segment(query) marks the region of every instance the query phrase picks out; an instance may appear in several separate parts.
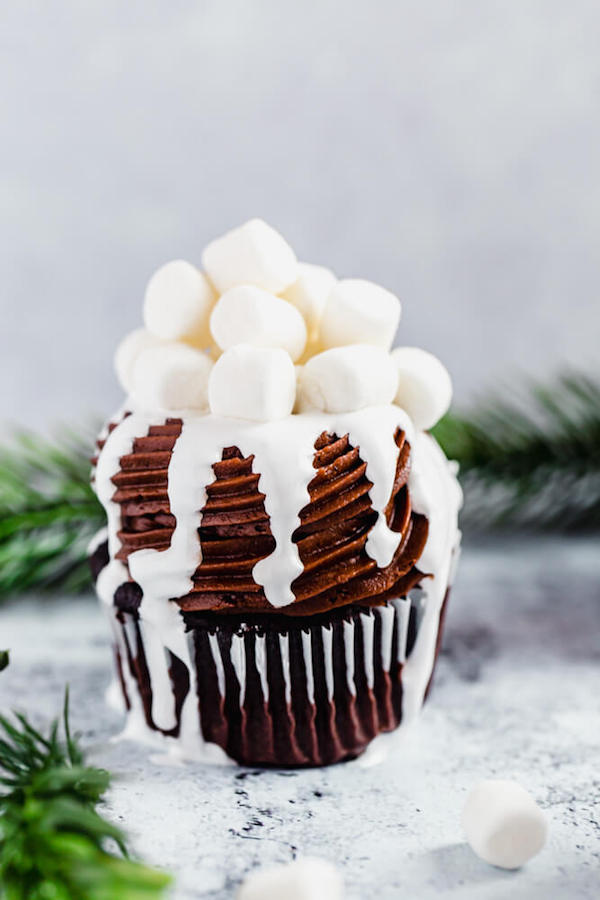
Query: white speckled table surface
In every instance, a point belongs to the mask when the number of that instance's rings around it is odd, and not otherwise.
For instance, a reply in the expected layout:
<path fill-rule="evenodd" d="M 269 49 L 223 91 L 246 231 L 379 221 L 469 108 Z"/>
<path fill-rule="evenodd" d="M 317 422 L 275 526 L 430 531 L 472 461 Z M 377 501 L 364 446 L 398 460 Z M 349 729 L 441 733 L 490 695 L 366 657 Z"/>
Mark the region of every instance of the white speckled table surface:
<path fill-rule="evenodd" d="M 96 604 L 88 598 L 73 600 L 20 600 L 0 608 L 0 645 L 11 647 L 12 664 L 0 677 L 0 708 L 22 707 L 41 720 L 59 710 L 64 682 L 71 684 L 73 724 L 93 751 L 93 760 L 118 775 L 109 797 L 109 813 L 129 831 L 138 854 L 177 875 L 174 898 L 231 899 L 242 876 L 253 867 L 307 853 L 323 856 L 342 866 L 349 900 L 448 897 L 487 900 L 494 898 L 595 898 L 600 896 L 600 555 L 598 538 L 491 541 L 465 549 L 449 611 L 444 651 L 437 672 L 435 689 L 419 723 L 386 761 L 368 768 L 356 761 L 328 769 L 285 772 L 169 765 L 156 761 L 148 748 L 110 739 L 120 731 L 120 717 L 103 703 L 111 662 L 107 632 Z M 463 840 L 458 823 L 466 792 L 479 778 L 514 777 L 532 792 L 550 816 L 549 845 L 520 872 L 504 872 L 478 861 Z"/>

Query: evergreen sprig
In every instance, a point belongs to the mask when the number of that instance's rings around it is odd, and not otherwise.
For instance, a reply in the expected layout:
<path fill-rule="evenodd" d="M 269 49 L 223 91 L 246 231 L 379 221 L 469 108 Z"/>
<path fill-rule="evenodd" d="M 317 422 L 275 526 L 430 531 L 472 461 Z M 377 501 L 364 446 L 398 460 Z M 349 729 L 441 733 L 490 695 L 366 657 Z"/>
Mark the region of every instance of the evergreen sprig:
<path fill-rule="evenodd" d="M 578 373 L 568 373 L 547 386 L 531 382 L 518 391 L 508 385 L 502 392 L 480 404 L 466 416 L 449 415 L 436 426 L 435 434 L 448 456 L 459 461 L 466 498 L 462 524 L 484 528 L 495 526 L 524 526 L 537 528 L 588 529 L 600 527 L 600 380 Z"/>
<path fill-rule="evenodd" d="M 28 433 L 18 434 L 10 446 L 0 447 L 0 596 L 35 588 L 58 587 L 68 590 L 80 590 L 89 584 L 89 574 L 85 559 L 87 543 L 104 522 L 104 513 L 90 485 L 90 451 L 92 439 L 64 430 L 59 440 L 53 441 Z"/>
<path fill-rule="evenodd" d="M 83 753 L 69 729 L 68 698 L 66 693 L 62 722 L 62 736 L 59 720 L 54 720 L 46 736 L 36 730 L 22 714 L 15 714 L 14 721 L 0 715 L 0 899 L 5 900 L 147 900 L 162 897 L 170 880 L 169 876 L 128 858 L 123 833 L 100 815 L 96 808 L 109 785 L 110 777 L 106 771 L 86 765 Z"/>

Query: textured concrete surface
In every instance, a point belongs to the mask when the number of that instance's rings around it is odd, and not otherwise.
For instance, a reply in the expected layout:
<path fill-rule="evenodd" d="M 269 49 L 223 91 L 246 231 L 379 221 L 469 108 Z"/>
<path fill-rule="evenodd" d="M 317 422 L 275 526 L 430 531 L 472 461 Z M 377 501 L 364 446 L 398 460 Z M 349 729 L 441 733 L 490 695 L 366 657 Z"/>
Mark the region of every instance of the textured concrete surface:
<path fill-rule="evenodd" d="M 0 97 L 4 126 L 0 148 L 0 315 L 0 382 L 4 387 L 1 416 L 34 425 L 113 411 L 121 397 L 109 363 L 117 341 L 140 321 L 142 294 L 148 276 L 163 261 L 182 256 L 196 261 L 206 241 L 253 215 L 262 215 L 284 232 L 302 258 L 330 265 L 339 275 L 368 277 L 399 293 L 405 304 L 398 341 L 423 346 L 440 355 L 452 372 L 461 402 L 515 369 L 544 375 L 566 362 L 589 367 L 597 363 L 600 206 L 598 0 L 465 0 L 441 3 L 437 0 L 304 0 L 300 4 L 273 0 L 86 0 L 2 3 Z"/>
<path fill-rule="evenodd" d="M 60 706 L 62 687 L 67 680 L 73 693 L 73 723 L 93 750 L 93 760 L 118 774 L 109 798 L 109 813 L 129 831 L 139 854 L 177 874 L 176 900 L 228 900 L 246 871 L 259 864 L 288 860 L 298 853 L 320 854 L 342 866 L 350 900 L 450 897 L 455 898 L 553 900 L 598 897 L 600 885 L 600 557 L 597 539 L 548 539 L 466 547 L 450 610 L 445 646 L 432 696 L 420 722 L 386 761 L 368 768 L 358 761 L 325 770 L 286 772 L 167 765 L 146 748 L 110 740 L 119 730 L 121 718 L 106 707 L 102 696 L 109 679 L 109 649 L 103 621 L 90 599 L 70 601 L 19 601 L 0 611 L 0 644 L 12 647 L 12 664 L 0 677 L 0 707 L 19 706 L 40 717 L 52 715 Z M 549 843 L 539 856 L 518 872 L 508 873 L 479 862 L 462 839 L 458 821 L 467 790 L 480 778 L 493 776 L 516 778 L 529 789 L 547 812 L 550 822 Z"/>

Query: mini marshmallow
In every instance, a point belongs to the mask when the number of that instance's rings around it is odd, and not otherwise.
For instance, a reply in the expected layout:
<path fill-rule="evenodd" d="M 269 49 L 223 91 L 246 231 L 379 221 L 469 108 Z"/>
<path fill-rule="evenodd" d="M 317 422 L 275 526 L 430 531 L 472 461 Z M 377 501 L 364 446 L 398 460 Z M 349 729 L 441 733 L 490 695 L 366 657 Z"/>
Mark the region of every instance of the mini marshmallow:
<path fill-rule="evenodd" d="M 370 344 L 389 350 L 391 346 L 400 320 L 401 306 L 399 299 L 390 292 L 379 286 L 368 281 L 359 279 L 344 279 L 336 283 L 328 296 L 323 313 L 320 330 L 320 344 L 324 348 L 361 343 Z"/>
<path fill-rule="evenodd" d="M 448 372 L 442 363 L 431 353 L 416 347 L 400 347 L 392 351 L 391 356 L 398 372 L 398 388 L 394 402 L 406 411 L 418 429 L 430 429 L 448 411 L 452 397 L 452 383 Z"/>
<path fill-rule="evenodd" d="M 314 409 L 335 413 L 354 411 L 368 406 L 392 403 L 397 387 L 397 373 L 389 354 L 381 349 L 363 343 L 327 350 L 310 358 L 298 374 L 298 408 L 303 411 Z"/>
<path fill-rule="evenodd" d="M 200 347 L 205 347 L 210 340 L 209 333 L 209 314 L 216 298 L 213 289 L 204 274 L 190 263 L 183 260 L 175 260 L 164 265 L 155 272 L 148 283 L 145 294 L 144 307 L 144 321 L 148 330 L 158 337 L 167 340 L 179 340 L 188 342 Z"/>
<path fill-rule="evenodd" d="M 233 287 L 244 284 L 254 285 L 276 294 L 280 293 L 296 281 L 298 273 L 297 259 L 292 249 L 281 235 L 261 219 L 252 219 L 241 226 L 230 231 L 223 236 L 211 242 L 205 249 L 202 255 L 203 266 L 210 279 L 221 294 Z"/>
<path fill-rule="evenodd" d="M 289 355 L 282 349 L 259 348 L 244 344 L 239 344 L 226 350 L 215 363 L 211 373 L 208 392 L 211 413 L 216 415 L 264 422 L 278 420 L 291 414 L 295 402 L 296 379 L 294 366 Z"/>
<path fill-rule="evenodd" d="M 322 316 L 328 296 L 336 282 L 336 277 L 330 270 L 322 266 L 305 263 L 298 263 L 298 269 L 299 273 L 296 281 L 287 290 L 283 292 L 282 296 L 296 307 L 305 319 L 310 341 L 314 341 L 318 335 L 318 331 Z"/>
<path fill-rule="evenodd" d="M 142 327 L 128 334 L 118 345 L 114 359 L 115 370 L 120 383 L 126 393 L 130 394 L 133 389 L 133 369 L 139 355 L 145 350 L 161 344 L 161 340 Z"/>
<path fill-rule="evenodd" d="M 476 854 L 488 863 L 502 868 L 513 869 L 520 867 L 540 851 L 547 838 L 547 822 L 544 814 L 530 794 L 516 782 L 507 780 L 486 780 L 479 783 L 469 794 L 462 816 L 462 825 L 468 842 Z"/>
<path fill-rule="evenodd" d="M 343 880 L 340 872 L 333 864 L 321 859 L 310 857 L 304 857 L 287 864 L 265 867 L 251 872 L 244 881 L 237 894 L 237 900 L 343 900 Z"/>
<path fill-rule="evenodd" d="M 306 326 L 302 317 L 296 308 L 284 300 L 260 288 L 250 285 L 245 285 L 232 288 L 220 297 L 211 314 L 210 323 L 211 332 L 219 347 L 224 350 L 241 343 L 245 343 L 259 347 L 285 349 L 295 361 L 302 353 L 306 343 Z"/>
<path fill-rule="evenodd" d="M 208 382 L 213 363 L 206 353 L 183 344 L 169 342 L 143 351 L 135 362 L 133 373 L 133 397 L 136 404 L 147 410 L 159 408 L 168 410 L 191 409 L 205 411 L 208 406 Z"/>

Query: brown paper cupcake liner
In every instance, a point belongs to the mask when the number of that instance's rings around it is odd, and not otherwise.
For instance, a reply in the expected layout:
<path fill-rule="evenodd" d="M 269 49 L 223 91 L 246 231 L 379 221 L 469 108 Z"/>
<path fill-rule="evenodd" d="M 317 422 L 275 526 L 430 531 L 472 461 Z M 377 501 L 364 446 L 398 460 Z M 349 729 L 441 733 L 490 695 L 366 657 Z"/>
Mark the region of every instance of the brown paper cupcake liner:
<path fill-rule="evenodd" d="M 152 671 L 156 654 L 146 651 L 153 626 L 141 621 L 128 590 L 119 598 L 123 608 L 114 610 L 118 636 L 116 651 L 118 671 L 127 706 L 140 705 L 148 727 L 173 738 L 179 735 L 183 705 L 190 690 L 196 690 L 198 727 L 205 742 L 219 745 L 229 757 L 245 765 L 312 766 L 337 762 L 359 755 L 377 734 L 395 729 L 402 719 L 402 669 L 416 639 L 422 590 L 416 588 L 408 597 L 390 601 L 384 606 L 369 608 L 347 608 L 304 619 L 287 619 L 272 615 L 232 617 L 184 614 L 194 671 L 165 647 L 164 664 Z M 173 721 L 155 721 L 153 695 L 156 690 L 164 695 L 167 679 Z"/>

